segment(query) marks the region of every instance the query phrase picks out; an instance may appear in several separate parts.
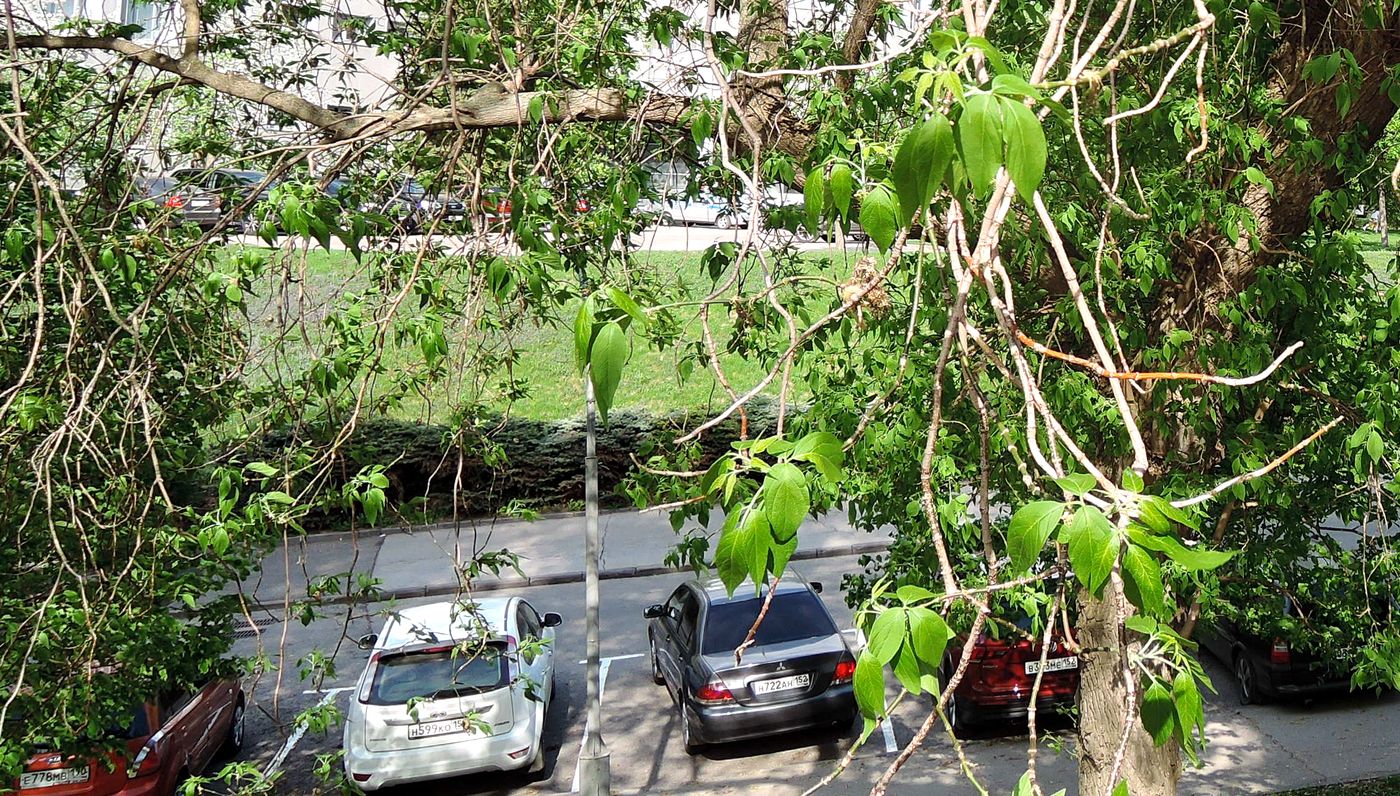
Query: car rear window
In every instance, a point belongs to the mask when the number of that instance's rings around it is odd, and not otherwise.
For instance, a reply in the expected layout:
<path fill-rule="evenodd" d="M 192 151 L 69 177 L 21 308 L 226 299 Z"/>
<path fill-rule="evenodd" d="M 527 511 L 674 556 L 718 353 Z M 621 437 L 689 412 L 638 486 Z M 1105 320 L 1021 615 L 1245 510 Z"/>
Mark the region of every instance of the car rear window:
<path fill-rule="evenodd" d="M 370 704 L 381 705 L 403 704 L 416 697 L 437 697 L 470 694 L 493 690 L 507 685 L 509 677 L 504 643 L 493 642 L 480 648 L 438 647 L 420 651 L 388 655 L 380 660 L 375 672 L 368 700 Z"/>
<path fill-rule="evenodd" d="M 775 596 L 769 609 L 755 636 L 755 645 L 775 644 L 802 639 L 828 636 L 837 632 L 832 621 L 817 597 L 809 591 L 784 593 Z M 743 642 L 761 609 L 763 598 L 756 597 L 752 599 L 711 605 L 702 632 L 702 654 L 715 654 L 733 651 Z"/>

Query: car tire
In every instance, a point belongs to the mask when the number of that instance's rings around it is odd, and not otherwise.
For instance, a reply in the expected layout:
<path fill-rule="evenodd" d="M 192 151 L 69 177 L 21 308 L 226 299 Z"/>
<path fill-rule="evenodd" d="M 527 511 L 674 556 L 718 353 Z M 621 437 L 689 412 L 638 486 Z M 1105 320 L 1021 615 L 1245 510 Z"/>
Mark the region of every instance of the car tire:
<path fill-rule="evenodd" d="M 1246 653 L 1238 650 L 1234 656 L 1233 666 L 1238 692 L 1239 701 L 1241 705 L 1259 704 L 1263 701 L 1260 694 L 1257 674 Z"/>
<path fill-rule="evenodd" d="M 243 748 L 246 718 L 246 709 L 244 697 L 239 696 L 236 703 L 233 714 L 233 719 L 226 737 L 220 751 L 221 756 L 227 759 L 234 758 Z"/>
<path fill-rule="evenodd" d="M 677 223 L 674 217 L 669 213 L 663 213 L 658 217 L 657 222 L 658 226 L 675 226 Z"/>
<path fill-rule="evenodd" d="M 682 698 L 679 710 L 680 736 L 686 755 L 694 756 L 700 752 L 704 744 L 694 737 L 691 727 L 689 707 Z"/>
<path fill-rule="evenodd" d="M 651 679 L 654 684 L 661 685 L 665 682 L 663 673 L 659 665 L 658 653 L 654 637 L 649 637 L 651 674 Z"/>

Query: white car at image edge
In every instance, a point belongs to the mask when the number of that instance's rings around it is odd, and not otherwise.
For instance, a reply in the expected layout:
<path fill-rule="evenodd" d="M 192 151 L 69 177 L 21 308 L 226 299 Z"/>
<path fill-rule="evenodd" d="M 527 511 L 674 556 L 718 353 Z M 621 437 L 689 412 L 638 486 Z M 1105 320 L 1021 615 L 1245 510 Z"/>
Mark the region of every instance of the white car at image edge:
<path fill-rule="evenodd" d="M 367 792 L 389 786 L 480 772 L 543 768 L 542 734 L 554 680 L 554 630 L 563 620 L 555 613 L 540 614 L 522 597 L 436 603 L 394 611 L 380 632 L 362 637 L 360 646 L 372 652 L 346 713 L 343 738 L 345 772 L 349 781 Z"/>

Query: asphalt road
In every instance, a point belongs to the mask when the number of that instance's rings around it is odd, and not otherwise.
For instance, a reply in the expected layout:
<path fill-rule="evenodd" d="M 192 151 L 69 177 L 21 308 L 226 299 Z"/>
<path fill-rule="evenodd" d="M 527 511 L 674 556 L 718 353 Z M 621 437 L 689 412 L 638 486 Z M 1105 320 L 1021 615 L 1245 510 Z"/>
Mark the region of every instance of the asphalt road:
<path fill-rule="evenodd" d="M 640 613 L 646 605 L 663 600 L 682 575 L 605 581 L 602 585 L 603 654 L 606 668 L 603 734 L 610 749 L 613 793 L 702 794 L 751 794 L 797 796 L 828 773 L 852 743 L 859 728 L 798 734 L 762 741 L 711 747 L 693 758 L 685 754 L 678 739 L 675 707 L 663 687 L 651 685 L 646 658 L 646 627 Z M 1355 695 L 1316 703 L 1239 707 L 1229 674 L 1209 657 L 1205 664 L 1220 693 L 1206 698 L 1210 745 L 1203 770 L 1187 770 L 1181 792 L 1207 794 L 1263 792 L 1400 771 L 1400 749 L 1391 740 L 1400 715 L 1400 697 Z M 308 625 L 273 623 L 262 629 L 262 644 L 271 662 L 284 668 L 248 685 L 255 709 L 250 714 L 244 758 L 264 766 L 281 756 L 279 794 L 314 793 L 316 759 L 339 748 L 339 729 L 296 735 L 288 725 L 299 710 L 323 700 L 345 700 L 349 695 L 328 689 L 352 686 L 367 658 L 350 640 L 381 625 L 383 618 L 360 615 L 348 618 L 341 612 Z M 523 773 L 468 777 L 382 792 L 396 795 L 569 793 L 573 788 L 583 728 L 583 585 L 565 584 L 520 589 L 539 608 L 566 616 L 557 638 L 557 691 L 546 728 L 546 772 L 533 778 Z M 822 793 L 842 796 L 867 792 L 926 716 L 926 702 L 908 699 L 896 714 L 889 737 L 877 731 L 849 769 Z M 1026 730 L 1009 727 L 973 738 L 965 746 L 981 782 L 993 793 L 1009 793 L 1026 767 Z M 893 794 L 971 793 L 947 738 L 935 735 L 912 757 L 889 792 Z M 1039 751 L 1040 780 L 1047 793 L 1064 786 L 1074 792 L 1073 729 L 1055 725 Z M 840 576 L 856 566 L 852 557 L 804 561 L 802 573 L 829 586 L 823 597 L 841 627 L 851 628 L 851 614 L 840 597 Z M 317 693 L 299 679 L 297 671 L 314 649 L 330 651 L 339 641 L 334 673 Z M 258 639 L 243 639 L 235 652 L 255 655 Z"/>

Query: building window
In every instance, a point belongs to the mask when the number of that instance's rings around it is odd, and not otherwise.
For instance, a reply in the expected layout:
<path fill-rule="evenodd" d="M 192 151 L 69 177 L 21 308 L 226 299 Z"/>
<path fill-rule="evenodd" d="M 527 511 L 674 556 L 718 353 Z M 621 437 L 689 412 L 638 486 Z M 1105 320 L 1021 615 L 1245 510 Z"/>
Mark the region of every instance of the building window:
<path fill-rule="evenodd" d="M 370 18 L 337 11 L 333 13 L 331 23 L 331 33 L 332 41 L 341 44 L 355 44 L 362 38 L 365 32 L 373 29 L 373 24 Z"/>
<path fill-rule="evenodd" d="M 71 19 L 83 16 L 85 11 L 81 0 L 44 0 L 39 5 L 40 11 L 43 17 L 50 20 Z"/>
<path fill-rule="evenodd" d="M 139 26 L 148 36 L 155 33 L 158 26 L 158 17 L 161 9 L 153 2 L 146 2 L 142 0 L 123 0 L 122 7 L 122 24 Z"/>

